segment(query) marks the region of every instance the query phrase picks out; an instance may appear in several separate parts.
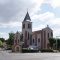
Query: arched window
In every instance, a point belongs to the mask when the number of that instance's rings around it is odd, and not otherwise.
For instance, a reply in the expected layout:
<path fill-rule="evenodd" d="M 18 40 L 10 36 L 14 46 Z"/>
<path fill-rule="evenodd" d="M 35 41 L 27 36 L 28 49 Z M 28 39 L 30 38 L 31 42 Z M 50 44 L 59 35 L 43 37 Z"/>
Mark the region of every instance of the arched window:
<path fill-rule="evenodd" d="M 33 42 L 34 44 L 34 40 L 33 38 Z"/>
<path fill-rule="evenodd" d="M 18 42 L 19 44 L 19 40 L 18 38 Z"/>
<path fill-rule="evenodd" d="M 31 24 L 28 24 L 28 28 L 30 29 L 31 28 Z"/>
<path fill-rule="evenodd" d="M 48 34 L 48 40 L 49 38 L 49 32 Z"/>
<path fill-rule="evenodd" d="M 28 33 L 28 41 L 29 39 L 29 31 Z"/>
<path fill-rule="evenodd" d="M 27 38 L 27 31 L 25 31 L 25 38 Z"/>
<path fill-rule="evenodd" d="M 40 42 L 40 38 L 38 38 L 38 42 Z"/>
<path fill-rule="evenodd" d="M 23 30 L 25 28 L 25 24 L 23 24 Z"/>
<path fill-rule="evenodd" d="M 51 37 L 53 37 L 53 33 L 51 31 Z"/>
<path fill-rule="evenodd" d="M 15 40 L 15 44 L 17 44 L 17 40 Z"/>

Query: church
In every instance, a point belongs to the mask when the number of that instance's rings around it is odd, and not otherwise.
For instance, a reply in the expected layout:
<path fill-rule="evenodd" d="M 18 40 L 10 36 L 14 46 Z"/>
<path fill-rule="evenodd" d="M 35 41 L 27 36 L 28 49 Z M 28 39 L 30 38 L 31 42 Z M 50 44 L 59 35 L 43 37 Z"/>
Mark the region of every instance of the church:
<path fill-rule="evenodd" d="M 30 45 L 38 46 L 39 49 L 49 48 L 49 40 L 47 40 L 51 37 L 53 37 L 53 31 L 47 24 L 47 27 L 46 27 L 41 30 L 36 31 L 32 31 L 32 22 L 28 12 L 27 12 L 25 17 L 22 23 L 22 32 L 19 32 L 17 31 L 14 37 L 14 41 L 13 50 L 19 51 L 18 50 L 20 49 L 19 46 L 23 46 L 21 47 L 26 48 Z M 23 43 L 20 42 L 23 41 Z"/>

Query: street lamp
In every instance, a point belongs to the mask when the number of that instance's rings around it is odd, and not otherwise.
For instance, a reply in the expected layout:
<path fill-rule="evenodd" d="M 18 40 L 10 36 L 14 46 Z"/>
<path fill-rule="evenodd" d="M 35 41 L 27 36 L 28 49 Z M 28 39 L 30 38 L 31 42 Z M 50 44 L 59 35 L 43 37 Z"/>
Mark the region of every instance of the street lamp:
<path fill-rule="evenodd" d="M 57 51 L 57 37 L 60 37 L 60 36 L 56 36 L 56 53 Z"/>

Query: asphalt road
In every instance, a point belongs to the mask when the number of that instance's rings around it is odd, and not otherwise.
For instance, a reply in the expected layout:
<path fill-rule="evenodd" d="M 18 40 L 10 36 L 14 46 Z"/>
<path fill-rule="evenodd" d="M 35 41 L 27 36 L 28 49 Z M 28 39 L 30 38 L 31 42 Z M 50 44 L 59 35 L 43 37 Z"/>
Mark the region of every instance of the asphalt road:
<path fill-rule="evenodd" d="M 0 50 L 0 60 L 60 60 L 60 53 L 9 53 L 9 51 L 4 51 Z"/>

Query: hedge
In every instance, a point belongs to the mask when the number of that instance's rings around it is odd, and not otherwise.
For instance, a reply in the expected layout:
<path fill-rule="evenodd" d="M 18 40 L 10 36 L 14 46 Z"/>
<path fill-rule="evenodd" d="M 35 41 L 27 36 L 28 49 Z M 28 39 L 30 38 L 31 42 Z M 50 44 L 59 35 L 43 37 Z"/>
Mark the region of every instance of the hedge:
<path fill-rule="evenodd" d="M 30 53 L 33 52 L 31 53 L 38 52 L 40 51 L 38 50 L 33 50 L 25 48 L 21 50 L 23 51 L 21 52 L 26 53 Z"/>
<path fill-rule="evenodd" d="M 39 50 L 42 52 L 55 52 L 51 49 L 41 49 L 43 50 Z"/>

